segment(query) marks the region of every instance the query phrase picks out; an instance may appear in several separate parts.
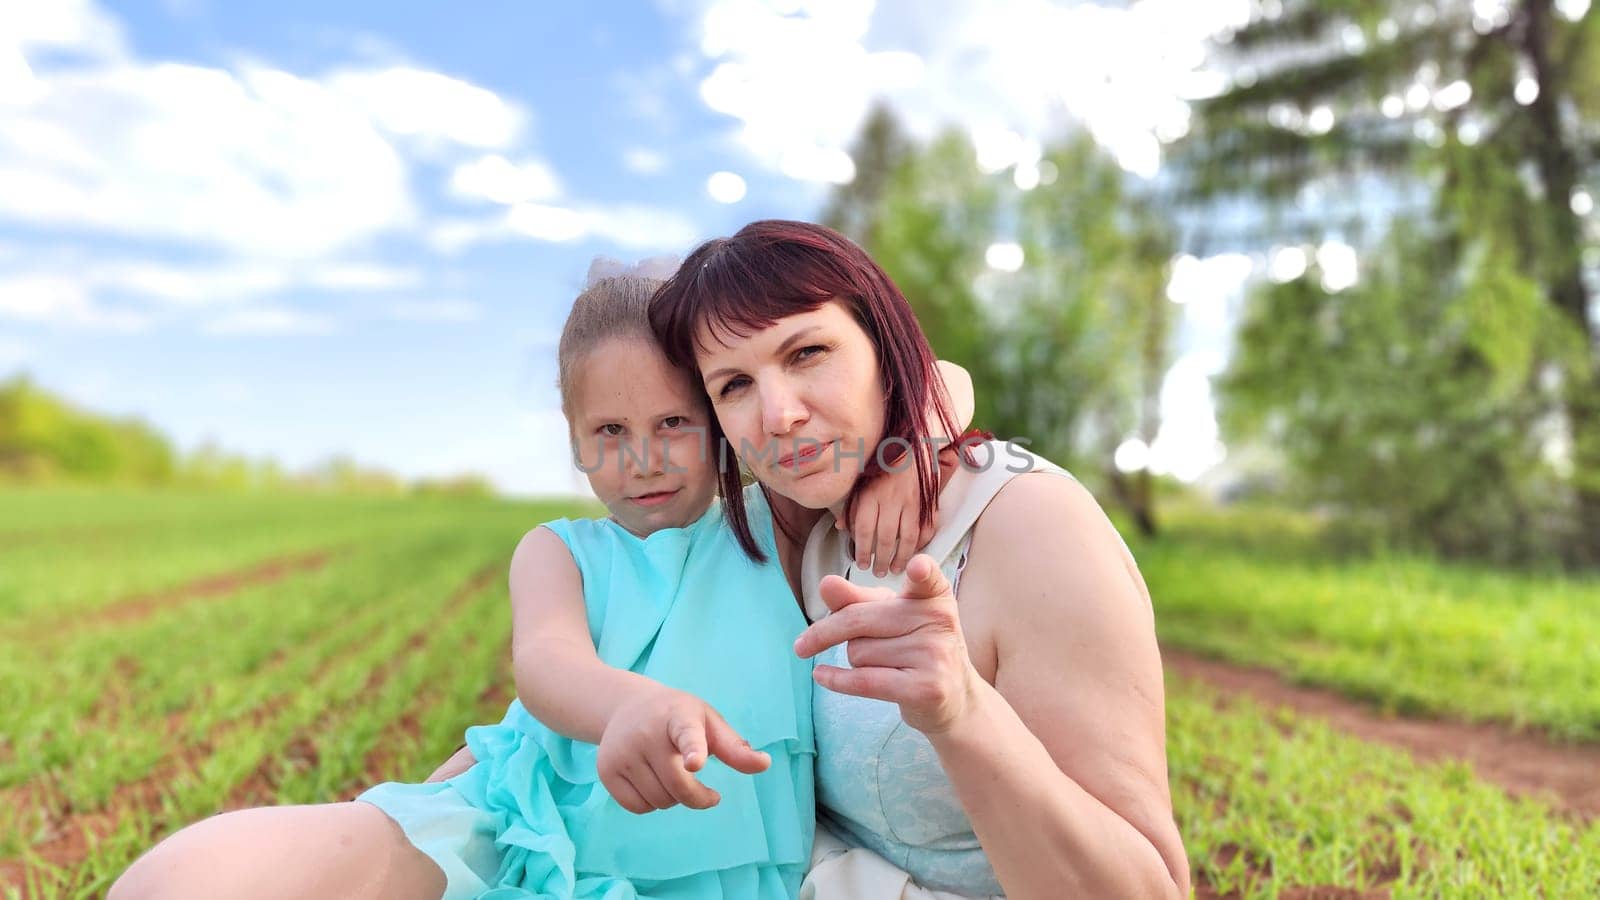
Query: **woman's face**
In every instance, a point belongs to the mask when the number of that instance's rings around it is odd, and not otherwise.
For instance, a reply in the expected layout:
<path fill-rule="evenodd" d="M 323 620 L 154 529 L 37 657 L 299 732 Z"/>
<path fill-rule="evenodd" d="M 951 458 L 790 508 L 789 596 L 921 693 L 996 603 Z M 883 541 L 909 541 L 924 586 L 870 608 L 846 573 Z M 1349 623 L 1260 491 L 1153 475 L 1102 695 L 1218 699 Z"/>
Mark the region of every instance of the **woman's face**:
<path fill-rule="evenodd" d="M 793 315 L 747 337 L 735 337 L 701 326 L 697 362 L 714 411 L 735 453 L 756 478 L 778 493 L 810 509 L 840 509 L 883 432 L 886 400 L 873 343 L 842 301 L 835 299 L 810 312 Z"/>

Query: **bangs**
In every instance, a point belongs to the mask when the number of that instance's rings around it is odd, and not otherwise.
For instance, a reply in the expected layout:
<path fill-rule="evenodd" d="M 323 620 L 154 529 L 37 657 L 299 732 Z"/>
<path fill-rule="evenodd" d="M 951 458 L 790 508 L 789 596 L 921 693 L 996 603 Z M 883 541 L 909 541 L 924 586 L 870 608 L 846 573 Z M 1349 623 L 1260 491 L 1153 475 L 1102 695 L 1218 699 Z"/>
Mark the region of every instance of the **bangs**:
<path fill-rule="evenodd" d="M 710 241 L 698 248 L 657 292 L 649 307 L 652 326 L 670 360 L 676 365 L 694 370 L 698 353 L 710 350 L 706 339 L 725 342 L 746 338 L 770 327 L 783 318 L 814 311 L 832 299 L 859 300 L 865 290 L 824 246 L 812 246 L 793 240 L 793 236 L 761 235 L 748 227 L 733 238 Z M 847 303 L 855 315 L 856 303 Z"/>

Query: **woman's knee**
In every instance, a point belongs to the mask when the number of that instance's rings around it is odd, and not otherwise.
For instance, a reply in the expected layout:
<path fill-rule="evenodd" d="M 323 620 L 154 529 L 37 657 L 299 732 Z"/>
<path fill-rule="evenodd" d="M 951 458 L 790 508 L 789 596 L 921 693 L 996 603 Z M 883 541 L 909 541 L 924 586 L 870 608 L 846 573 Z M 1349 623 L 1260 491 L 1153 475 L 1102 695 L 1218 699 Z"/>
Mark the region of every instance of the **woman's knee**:
<path fill-rule="evenodd" d="M 444 891 L 444 875 L 428 858 L 409 843 L 398 825 L 379 809 L 363 802 L 306 806 L 261 807 L 220 814 L 185 827 L 156 845 L 124 872 L 111 889 L 108 900 L 144 900 L 148 898 L 194 898 L 385 897 L 439 898 Z"/>

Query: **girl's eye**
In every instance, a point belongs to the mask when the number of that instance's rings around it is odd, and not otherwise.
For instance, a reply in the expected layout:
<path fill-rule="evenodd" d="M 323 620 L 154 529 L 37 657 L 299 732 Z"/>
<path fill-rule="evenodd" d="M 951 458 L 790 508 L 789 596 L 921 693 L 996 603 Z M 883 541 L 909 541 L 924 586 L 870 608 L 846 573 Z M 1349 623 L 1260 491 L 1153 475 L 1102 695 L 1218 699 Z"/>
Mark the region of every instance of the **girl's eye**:
<path fill-rule="evenodd" d="M 623 426 L 616 423 L 609 423 L 601 426 L 600 431 L 603 434 L 609 436 L 620 436 L 623 432 Z"/>
<path fill-rule="evenodd" d="M 801 348 L 795 352 L 795 360 L 800 361 L 814 357 L 825 351 L 825 347 L 821 345 L 813 345 Z"/>
<path fill-rule="evenodd" d="M 687 421 L 686 417 L 682 416 L 669 416 L 664 419 L 662 423 L 663 427 L 670 430 L 675 430 L 682 427 Z"/>
<path fill-rule="evenodd" d="M 748 380 L 745 376 L 735 376 L 727 381 L 719 391 L 719 397 L 726 397 L 734 390 L 743 387 Z"/>

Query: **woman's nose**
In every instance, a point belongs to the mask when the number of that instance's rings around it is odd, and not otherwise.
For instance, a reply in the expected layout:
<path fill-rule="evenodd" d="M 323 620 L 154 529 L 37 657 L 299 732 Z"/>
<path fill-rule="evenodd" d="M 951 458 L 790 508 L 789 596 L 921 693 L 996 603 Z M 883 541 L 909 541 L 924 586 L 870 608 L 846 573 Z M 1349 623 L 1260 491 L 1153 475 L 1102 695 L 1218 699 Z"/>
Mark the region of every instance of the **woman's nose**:
<path fill-rule="evenodd" d="M 786 435 L 809 417 L 797 393 L 784 383 L 774 383 L 762 386 L 763 428 L 766 433 L 774 435 Z"/>

